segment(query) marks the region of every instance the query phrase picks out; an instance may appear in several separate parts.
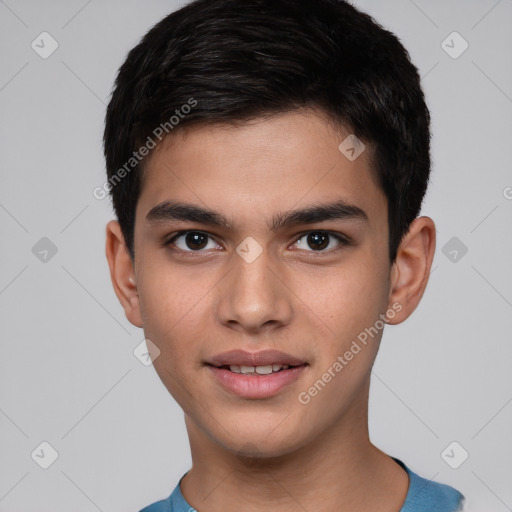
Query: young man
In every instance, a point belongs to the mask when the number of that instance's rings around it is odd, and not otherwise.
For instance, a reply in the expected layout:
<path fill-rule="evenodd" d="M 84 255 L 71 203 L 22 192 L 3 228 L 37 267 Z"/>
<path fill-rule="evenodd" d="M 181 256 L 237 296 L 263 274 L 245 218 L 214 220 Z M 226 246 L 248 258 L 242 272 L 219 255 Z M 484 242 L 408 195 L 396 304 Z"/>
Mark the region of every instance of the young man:
<path fill-rule="evenodd" d="M 197 0 L 159 22 L 129 54 L 119 73 L 107 114 L 104 141 L 110 192 L 118 220 L 108 223 L 106 251 L 114 289 L 131 324 L 143 328 L 156 372 L 185 413 L 193 464 L 168 498 L 143 509 L 147 512 L 299 511 L 397 512 L 462 510 L 463 496 L 453 488 L 421 478 L 402 463 L 373 446 L 368 435 L 368 400 L 370 377 L 385 323 L 400 324 L 415 310 L 426 287 L 435 247 L 435 225 L 429 217 L 418 217 L 430 174 L 429 117 L 416 70 L 398 39 L 348 3 L 337 0 Z"/>

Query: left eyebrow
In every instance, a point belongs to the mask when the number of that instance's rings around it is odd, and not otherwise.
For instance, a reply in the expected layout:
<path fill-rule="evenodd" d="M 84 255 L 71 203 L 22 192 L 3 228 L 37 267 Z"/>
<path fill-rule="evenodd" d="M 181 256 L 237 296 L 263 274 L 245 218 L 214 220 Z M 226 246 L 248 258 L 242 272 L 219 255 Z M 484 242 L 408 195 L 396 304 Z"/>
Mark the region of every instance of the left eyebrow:
<path fill-rule="evenodd" d="M 282 227 L 287 226 L 291 226 L 303 224 L 310 224 L 333 220 L 359 220 L 364 222 L 368 222 L 368 216 L 365 211 L 357 206 L 350 204 L 341 199 L 331 203 L 311 206 L 301 210 L 295 210 L 275 215 L 270 229 L 276 231 Z"/>
<path fill-rule="evenodd" d="M 310 206 L 303 209 L 284 212 L 275 215 L 268 227 L 270 231 L 277 231 L 285 227 L 303 224 L 310 224 L 333 220 L 356 220 L 368 222 L 368 216 L 364 210 L 341 199 L 330 203 Z M 173 201 L 164 201 L 150 210 L 146 217 L 146 221 L 151 225 L 176 221 L 195 222 L 211 226 L 222 227 L 231 231 L 234 225 L 223 215 L 216 211 L 191 204 Z"/>

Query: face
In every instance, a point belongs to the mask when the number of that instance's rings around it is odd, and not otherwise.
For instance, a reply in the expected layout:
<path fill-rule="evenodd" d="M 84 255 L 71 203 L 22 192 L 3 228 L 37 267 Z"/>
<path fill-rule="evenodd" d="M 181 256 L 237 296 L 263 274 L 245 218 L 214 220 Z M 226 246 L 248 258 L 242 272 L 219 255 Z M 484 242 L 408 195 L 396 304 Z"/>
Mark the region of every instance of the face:
<path fill-rule="evenodd" d="M 162 381 L 185 412 L 188 422 L 231 452 L 252 445 L 265 454 L 285 454 L 307 444 L 337 424 L 355 425 L 367 407 L 368 379 L 382 333 L 383 317 L 391 306 L 388 248 L 387 202 L 372 173 L 368 149 L 352 162 L 337 148 L 347 135 L 333 129 L 318 112 L 293 112 L 236 126 L 219 125 L 195 128 L 173 134 L 148 160 L 136 213 L 134 273 L 138 296 L 137 312 L 131 312 L 131 320 L 144 328 L 145 336 L 161 351 L 153 364 Z M 277 365 L 288 359 L 294 367 L 267 374 L 272 357 Z M 251 366 L 251 360 L 262 374 L 239 374 L 237 366 Z M 222 355 L 233 350 L 246 351 L 244 360 L 241 354 Z M 223 363 L 235 365 L 233 369 L 219 367 Z"/>

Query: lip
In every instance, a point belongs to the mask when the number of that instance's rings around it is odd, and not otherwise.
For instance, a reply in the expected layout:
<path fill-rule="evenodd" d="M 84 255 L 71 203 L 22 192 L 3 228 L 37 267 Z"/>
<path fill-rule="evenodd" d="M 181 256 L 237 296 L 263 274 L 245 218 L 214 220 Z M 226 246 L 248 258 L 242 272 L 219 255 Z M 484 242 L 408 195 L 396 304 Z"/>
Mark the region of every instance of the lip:
<path fill-rule="evenodd" d="M 220 384 L 230 392 L 243 398 L 252 399 L 260 399 L 272 397 L 294 382 L 298 380 L 307 368 L 307 364 L 296 366 L 270 374 L 262 375 L 257 374 L 249 375 L 240 374 L 232 372 L 228 369 L 216 367 L 209 364 L 207 367 Z"/>
<path fill-rule="evenodd" d="M 277 350 L 270 349 L 253 352 L 237 349 L 215 355 L 206 361 L 206 365 L 216 379 L 225 389 L 234 394 L 244 398 L 258 399 L 267 398 L 275 395 L 298 379 L 304 372 L 308 365 L 304 360 Z M 251 375 L 235 373 L 224 367 L 232 365 L 243 366 L 264 366 L 274 364 L 288 365 L 291 367 L 269 374 L 259 374 Z"/>
<path fill-rule="evenodd" d="M 261 366 L 273 364 L 279 364 L 293 366 L 300 366 L 306 364 L 306 361 L 300 359 L 294 356 L 275 350 L 264 350 L 257 352 L 250 352 L 238 349 L 218 354 L 209 359 L 206 363 L 212 366 L 217 367 L 228 365 L 251 366 Z"/>

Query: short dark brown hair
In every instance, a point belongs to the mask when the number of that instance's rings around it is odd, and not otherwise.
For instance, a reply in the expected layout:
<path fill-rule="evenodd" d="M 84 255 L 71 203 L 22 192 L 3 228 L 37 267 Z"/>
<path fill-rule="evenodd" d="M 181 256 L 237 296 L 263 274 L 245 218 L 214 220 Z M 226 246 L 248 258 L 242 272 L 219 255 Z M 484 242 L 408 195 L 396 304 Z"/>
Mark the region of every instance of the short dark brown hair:
<path fill-rule="evenodd" d="M 394 261 L 400 241 L 420 211 L 430 174 L 430 117 L 421 88 L 418 71 L 397 37 L 347 2 L 339 0 L 196 0 L 166 17 L 153 27 L 130 52 L 119 70 L 106 115 L 104 138 L 104 148 L 110 196 L 130 254 L 134 258 L 135 211 L 141 188 L 144 161 L 137 150 L 156 138 L 155 134 L 166 135 L 194 123 L 237 122 L 306 107 L 321 109 L 334 121 L 371 146 L 374 171 L 388 202 L 389 234 L 389 258 Z"/>

